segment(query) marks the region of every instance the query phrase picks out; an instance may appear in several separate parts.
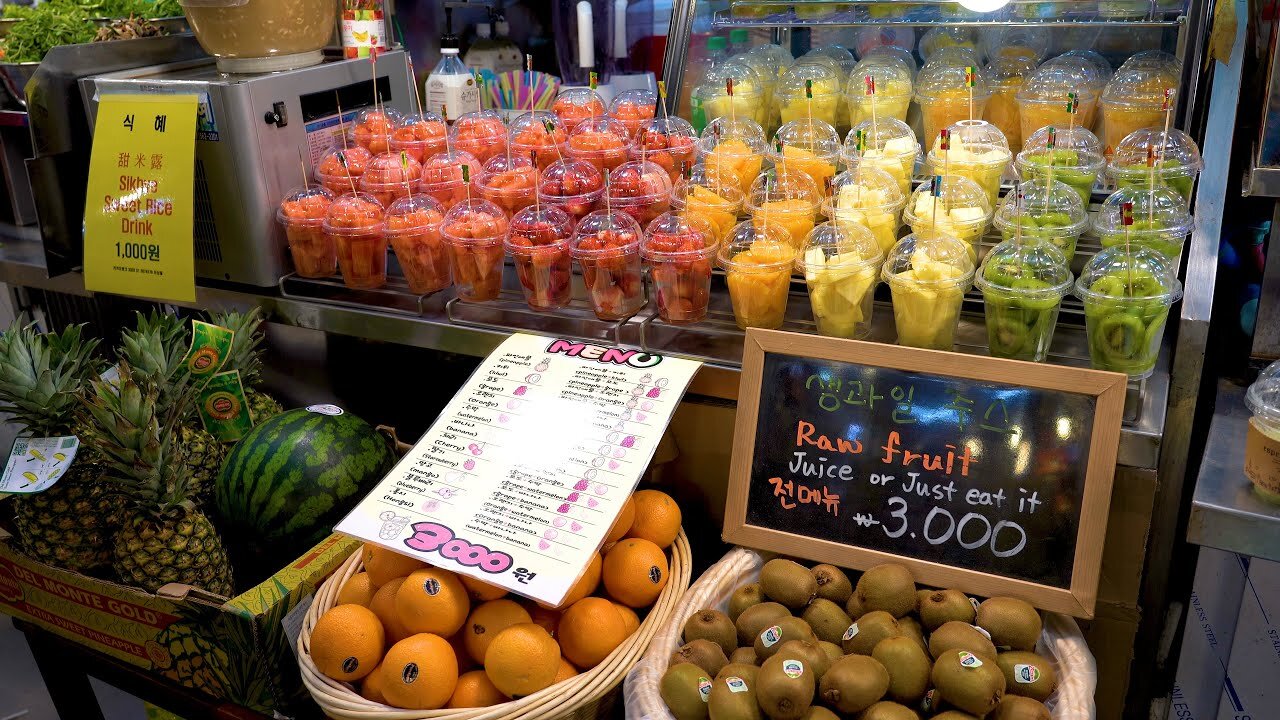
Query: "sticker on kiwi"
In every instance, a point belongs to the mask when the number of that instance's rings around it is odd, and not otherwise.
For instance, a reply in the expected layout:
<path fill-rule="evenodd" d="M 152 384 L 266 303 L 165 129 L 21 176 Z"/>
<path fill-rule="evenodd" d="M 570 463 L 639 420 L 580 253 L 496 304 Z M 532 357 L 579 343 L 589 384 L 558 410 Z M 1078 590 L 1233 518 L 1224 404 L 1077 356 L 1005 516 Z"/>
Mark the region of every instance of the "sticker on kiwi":
<path fill-rule="evenodd" d="M 347 674 L 355 673 L 359 666 L 359 659 L 353 656 L 349 656 L 343 660 L 342 665 L 343 672 Z"/>
<path fill-rule="evenodd" d="M 972 627 L 980 633 L 990 641 L 992 641 L 992 637 L 990 633 L 985 629 L 980 626 L 976 625 L 972 625 Z"/>
<path fill-rule="evenodd" d="M 402 670 L 402 681 L 405 685 L 414 683 L 419 675 L 419 669 L 417 663 L 411 662 L 405 665 Z"/>
<path fill-rule="evenodd" d="M 428 578 L 423 584 L 423 588 L 427 595 L 435 597 L 440 592 L 441 586 L 440 582 L 434 578 Z"/>
<path fill-rule="evenodd" d="M 804 672 L 804 666 L 801 660 L 793 659 L 787 659 L 782 662 L 781 668 L 784 674 L 793 679 L 801 676 Z"/>
<path fill-rule="evenodd" d="M 728 676 L 725 680 L 727 686 L 730 692 L 737 693 L 747 692 L 749 688 L 745 680 L 740 677 L 734 676 Z"/>
<path fill-rule="evenodd" d="M 712 681 L 706 677 L 698 677 L 698 692 L 703 703 L 708 703 L 712 688 Z"/>
<path fill-rule="evenodd" d="M 1037 666 L 1028 664 L 1015 664 L 1013 668 L 1013 675 L 1016 682 L 1020 684 L 1031 684 L 1037 682 L 1042 677 L 1042 673 Z"/>
<path fill-rule="evenodd" d="M 967 651 L 960 651 L 959 654 L 961 667 L 970 668 L 982 667 L 983 663 L 975 654 Z"/>
<path fill-rule="evenodd" d="M 968 599 L 975 612 L 979 609 L 980 603 L 976 598 L 970 597 Z"/>
<path fill-rule="evenodd" d="M 761 632 L 760 638 L 765 647 L 771 647 L 782 639 L 782 631 L 779 625 L 774 625 Z"/>
<path fill-rule="evenodd" d="M 931 714 L 937 701 L 936 689 L 930 689 L 925 694 L 921 702 L 921 709 L 927 714 Z"/>
<path fill-rule="evenodd" d="M 854 621 L 847 629 L 842 637 L 843 641 L 848 641 L 857 636 L 859 631 L 858 624 Z"/>

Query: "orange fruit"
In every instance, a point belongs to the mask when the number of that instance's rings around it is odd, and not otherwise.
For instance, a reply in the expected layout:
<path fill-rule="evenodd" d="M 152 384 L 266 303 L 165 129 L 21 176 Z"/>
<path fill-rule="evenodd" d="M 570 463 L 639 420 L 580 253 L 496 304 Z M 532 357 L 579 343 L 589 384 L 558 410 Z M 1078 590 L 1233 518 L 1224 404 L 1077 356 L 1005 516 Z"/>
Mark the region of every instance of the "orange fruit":
<path fill-rule="evenodd" d="M 609 600 L 597 597 L 589 597 L 580 600 L 565 610 L 561 618 L 557 638 L 564 656 L 578 668 L 591 668 L 598 664 L 626 639 L 628 635 L 624 619 Z"/>
<path fill-rule="evenodd" d="M 587 567 L 572 587 L 562 601 L 556 608 L 561 609 L 566 608 L 579 600 L 592 594 L 598 586 L 601 578 L 602 558 L 598 553 L 591 558 Z"/>
<path fill-rule="evenodd" d="M 625 536 L 632 526 L 635 519 L 635 504 L 633 498 L 629 497 L 628 498 L 607 534 L 604 541 L 607 544 L 615 542 Z"/>
<path fill-rule="evenodd" d="M 331 678 L 346 682 L 358 680 L 368 675 L 377 665 L 385 648 L 385 634 L 381 623 L 373 612 L 363 606 L 352 604 L 334 606 L 321 616 L 313 629 L 310 641 L 311 657 L 320 672 Z"/>
<path fill-rule="evenodd" d="M 360 692 L 361 696 L 368 700 L 383 704 L 387 704 L 387 700 L 383 694 L 382 685 L 381 663 L 361 681 L 360 688 Z"/>
<path fill-rule="evenodd" d="M 465 629 L 458 632 L 446 639 L 447 639 L 454 651 L 458 664 L 460 673 L 464 673 L 480 666 L 482 664 L 473 660 L 465 645 Z"/>
<path fill-rule="evenodd" d="M 541 605 L 530 601 L 526 601 L 523 606 L 530 614 L 532 622 L 542 627 L 554 638 L 558 630 L 558 626 L 561 615 L 561 611 L 554 609 L 545 607 Z"/>
<path fill-rule="evenodd" d="M 665 549 L 673 543 L 679 532 L 681 524 L 681 512 L 677 503 L 668 494 L 655 490 L 642 490 L 634 493 L 631 499 L 635 506 L 635 517 L 633 523 L 626 536 L 648 540 L 654 543 L 661 549 Z"/>
<path fill-rule="evenodd" d="M 382 622 L 386 636 L 386 644 L 392 645 L 407 637 L 411 634 L 404 626 L 400 620 L 395 608 L 395 596 L 406 578 L 396 578 L 379 588 L 374 594 L 368 606 Z"/>
<path fill-rule="evenodd" d="M 667 558 L 659 546 L 649 540 L 637 538 L 626 538 L 615 545 L 604 559 L 602 574 L 605 589 L 611 598 L 632 608 L 642 608 L 652 605 L 668 581 L 669 569 Z"/>
<path fill-rule="evenodd" d="M 429 567 L 411 573 L 397 592 L 395 600 L 396 613 L 404 627 L 411 633 L 430 633 L 445 637 L 452 635 L 461 628 L 470 609 L 470 605 L 465 588 L 453 572 Z"/>
<path fill-rule="evenodd" d="M 360 572 L 351 576 L 341 588 L 336 599 L 336 604 L 355 604 L 367 607 L 377 589 L 366 572 Z"/>
<path fill-rule="evenodd" d="M 508 591 L 499 587 L 461 574 L 459 577 L 468 592 L 470 599 L 474 602 L 485 602 L 502 598 L 508 594 Z"/>
<path fill-rule="evenodd" d="M 435 634 L 420 633 L 400 641 L 388 650 L 381 667 L 383 693 L 389 704 L 408 709 L 437 709 L 443 707 L 452 695 L 458 680 L 457 661 L 453 650 L 447 641 Z"/>
<path fill-rule="evenodd" d="M 366 542 L 362 552 L 362 560 L 365 572 L 369 574 L 372 584 L 376 586 L 382 586 L 393 579 L 406 576 L 416 570 L 426 567 L 426 564 L 414 558 Z"/>
<path fill-rule="evenodd" d="M 487 707 L 506 702 L 510 699 L 499 691 L 493 684 L 483 670 L 473 670 L 462 675 L 458 678 L 456 689 L 447 704 L 447 708 L 462 708 Z"/>
<path fill-rule="evenodd" d="M 502 630 L 512 625 L 532 622 L 530 614 L 514 600 L 500 599 L 484 603 L 472 610 L 460 632 L 468 654 L 478 662 L 483 663 L 485 652 L 493 638 Z"/>
<path fill-rule="evenodd" d="M 497 634 L 489 644 L 484 663 L 487 676 L 502 693 L 513 698 L 526 696 L 551 685 L 559 669 L 561 654 L 560 647 L 546 630 L 533 623 L 512 625 Z"/>
<path fill-rule="evenodd" d="M 639 629 L 640 620 L 636 612 L 629 607 L 620 603 L 613 602 L 615 609 L 622 615 L 627 631 L 628 638 Z"/>
<path fill-rule="evenodd" d="M 561 682 L 579 674 L 577 669 L 570 663 L 562 657 L 556 674 L 553 680 L 553 684 Z"/>

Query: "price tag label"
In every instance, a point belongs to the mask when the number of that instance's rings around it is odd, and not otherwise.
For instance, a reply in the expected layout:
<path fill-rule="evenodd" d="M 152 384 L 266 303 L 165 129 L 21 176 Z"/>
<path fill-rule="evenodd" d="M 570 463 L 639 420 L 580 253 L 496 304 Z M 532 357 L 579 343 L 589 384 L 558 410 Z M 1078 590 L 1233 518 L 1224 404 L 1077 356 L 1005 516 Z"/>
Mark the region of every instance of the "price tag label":
<path fill-rule="evenodd" d="M 0 493 L 12 493 L 29 494 L 41 492 L 54 485 L 72 464 L 79 446 L 78 438 L 74 436 L 36 438 L 19 438 L 14 443 L 3 473 L 0 477 Z"/>
<path fill-rule="evenodd" d="M 87 290 L 184 302 L 195 301 L 193 245 L 193 188 L 197 95 L 103 95 L 99 101 L 86 197 L 84 267 Z"/>

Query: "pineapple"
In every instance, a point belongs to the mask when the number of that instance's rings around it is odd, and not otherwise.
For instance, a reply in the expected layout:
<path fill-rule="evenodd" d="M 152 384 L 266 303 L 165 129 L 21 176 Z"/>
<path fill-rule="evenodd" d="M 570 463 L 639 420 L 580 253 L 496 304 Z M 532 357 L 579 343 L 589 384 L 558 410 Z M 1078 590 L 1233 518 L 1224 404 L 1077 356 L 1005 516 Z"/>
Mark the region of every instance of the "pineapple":
<path fill-rule="evenodd" d="M 146 648 L 155 669 L 168 678 L 184 686 L 200 690 L 215 697 L 225 696 L 225 668 L 231 664 L 230 659 L 225 651 L 204 639 L 195 627 L 181 622 L 175 622 L 158 634 L 155 639 L 147 644 Z"/>
<path fill-rule="evenodd" d="M 124 330 L 118 355 L 132 367 L 135 379 L 155 383 L 159 387 L 161 405 L 167 407 L 177 399 L 173 395 L 177 383 L 185 374 L 183 360 L 190 344 L 190 335 L 185 321 L 175 315 L 162 313 L 154 310 L 149 315 L 137 314 L 136 330 Z M 204 429 L 193 408 L 188 412 L 179 426 L 178 442 L 188 465 L 190 497 L 199 504 L 211 496 L 226 453 L 226 448 Z"/>
<path fill-rule="evenodd" d="M 69 327 L 61 333 L 39 334 L 21 319 L 0 337 L 0 410 L 13 414 L 13 421 L 26 427 L 22 434 L 36 437 L 77 435 L 83 443 L 71 468 L 52 487 L 40 493 L 17 496 L 14 501 L 17 534 L 28 554 L 40 561 L 77 572 L 93 572 L 109 567 L 114 533 L 122 520 L 123 500 L 103 478 L 103 458 L 85 443 L 85 433 L 74 417 L 83 383 L 94 374 L 96 363 L 91 357 L 98 341 L 82 339 L 80 326 Z"/>
<path fill-rule="evenodd" d="M 211 320 L 214 324 L 233 330 L 235 334 L 229 356 L 223 370 L 239 370 L 251 416 L 256 425 L 284 411 L 280 403 L 265 393 L 255 389 L 261 381 L 261 352 L 259 348 L 265 338 L 261 330 L 263 319 L 257 307 L 245 313 L 228 312 L 215 315 Z"/>
<path fill-rule="evenodd" d="M 84 400 L 88 442 L 105 457 L 109 469 L 107 476 L 133 504 L 132 513 L 121 526 L 114 541 L 112 564 L 120 578 L 152 593 L 168 583 L 185 583 L 228 598 L 233 593 L 232 571 L 223 545 L 211 521 L 197 509 L 190 497 L 190 476 L 174 433 L 196 390 L 187 376 L 169 388 L 174 401 L 160 408 L 160 386 L 147 382 L 140 385 L 127 361 L 121 361 L 119 390 L 101 381 L 92 383 L 92 390 Z"/>

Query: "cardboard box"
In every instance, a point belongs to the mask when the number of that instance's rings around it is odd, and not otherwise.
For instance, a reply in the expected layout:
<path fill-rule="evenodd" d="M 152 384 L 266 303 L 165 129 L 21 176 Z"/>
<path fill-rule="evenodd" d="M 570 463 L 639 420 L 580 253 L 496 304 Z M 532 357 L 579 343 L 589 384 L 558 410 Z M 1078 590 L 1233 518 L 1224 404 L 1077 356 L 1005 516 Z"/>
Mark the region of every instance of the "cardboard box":
<path fill-rule="evenodd" d="M 1217 720 L 1260 720 L 1279 716 L 1276 707 L 1280 700 L 1280 563 L 1247 557 L 1248 571 L 1241 598 L 1227 672 L 1227 681 L 1220 697 Z"/>
<path fill-rule="evenodd" d="M 187 586 L 171 585 L 154 594 L 43 564 L 22 554 L 13 538 L 0 530 L 0 610 L 102 653 L 158 673 L 182 685 L 265 714 L 294 715 L 298 702 L 306 697 L 296 660 L 294 643 L 316 587 L 361 545 L 357 540 L 334 534 L 262 583 L 224 603 Z"/>
<path fill-rule="evenodd" d="M 1218 716 L 1219 702 L 1228 684 L 1227 673 L 1248 566 L 1248 559 L 1229 552 L 1206 547 L 1200 549 L 1185 625 L 1174 685 L 1169 698 L 1166 719 L 1171 720 L 1210 720 Z"/>

